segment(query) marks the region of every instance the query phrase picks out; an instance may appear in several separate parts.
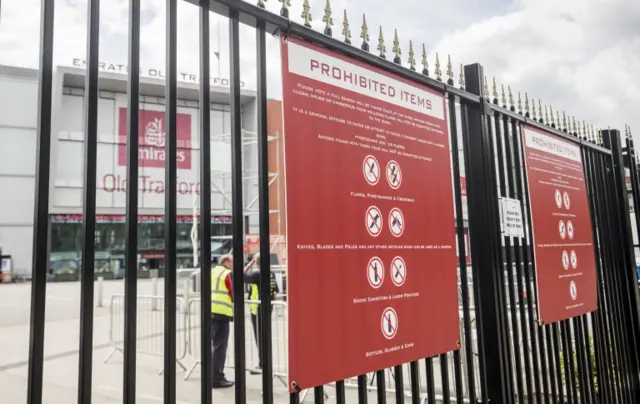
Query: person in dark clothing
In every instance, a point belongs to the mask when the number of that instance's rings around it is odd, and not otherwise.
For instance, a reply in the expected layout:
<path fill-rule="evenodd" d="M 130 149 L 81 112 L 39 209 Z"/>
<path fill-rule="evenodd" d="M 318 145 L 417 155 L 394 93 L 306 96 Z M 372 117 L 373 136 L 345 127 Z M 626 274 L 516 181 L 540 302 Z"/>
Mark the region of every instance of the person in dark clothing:
<path fill-rule="evenodd" d="M 260 292 L 260 255 L 256 254 L 253 258 L 250 264 L 245 267 L 245 282 L 249 287 L 249 306 L 254 334 L 258 349 L 259 357 L 259 364 L 257 368 L 249 371 L 253 374 L 259 373 L 262 368 L 262 348 L 261 339 L 262 321 L 259 312 L 260 305 L 257 301 L 261 301 Z M 275 299 L 278 292 L 278 287 L 275 276 L 272 272 L 270 275 L 270 284 L 271 300 Z M 269 303 L 269 313 L 271 314 L 273 306 Z"/>

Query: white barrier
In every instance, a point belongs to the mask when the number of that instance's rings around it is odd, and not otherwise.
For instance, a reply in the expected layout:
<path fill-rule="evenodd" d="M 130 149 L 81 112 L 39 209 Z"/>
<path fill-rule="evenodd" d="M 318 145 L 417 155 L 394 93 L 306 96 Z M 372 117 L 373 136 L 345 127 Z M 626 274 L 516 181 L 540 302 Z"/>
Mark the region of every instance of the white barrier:
<path fill-rule="evenodd" d="M 137 325 L 136 330 L 137 334 L 136 353 L 162 357 L 164 353 L 164 298 L 160 296 L 137 296 Z M 110 300 L 110 316 L 109 339 L 112 349 L 109 355 L 105 358 L 104 363 L 108 362 L 116 352 L 123 352 L 124 346 L 124 295 L 113 295 Z M 185 312 L 185 304 L 183 299 L 177 297 L 177 308 L 176 312 L 177 320 L 176 342 L 177 352 L 176 362 L 186 372 L 186 367 L 183 363 L 186 353 L 186 337 L 188 333 L 185 328 L 187 317 L 181 314 Z"/>

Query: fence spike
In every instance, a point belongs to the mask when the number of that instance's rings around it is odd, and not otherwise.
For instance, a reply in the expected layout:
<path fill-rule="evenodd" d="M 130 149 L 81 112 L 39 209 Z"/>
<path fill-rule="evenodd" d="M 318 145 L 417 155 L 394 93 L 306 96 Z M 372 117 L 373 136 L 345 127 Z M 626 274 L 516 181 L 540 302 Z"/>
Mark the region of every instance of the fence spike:
<path fill-rule="evenodd" d="M 332 36 L 332 28 L 331 28 L 334 24 L 332 16 L 332 12 L 330 2 L 330 0 L 326 0 L 326 5 L 324 10 L 324 14 L 322 20 L 325 23 L 324 34 L 328 36 Z"/>
<path fill-rule="evenodd" d="M 423 67 L 422 74 L 426 76 L 429 76 L 428 63 L 426 48 L 425 44 L 423 42 L 422 49 L 422 65 Z"/>
<path fill-rule="evenodd" d="M 496 81 L 495 77 L 493 77 L 493 84 L 492 88 L 493 96 L 493 102 L 494 104 L 498 104 L 498 98 L 499 96 Z"/>
<path fill-rule="evenodd" d="M 538 98 L 538 120 L 540 123 L 544 123 L 543 115 L 543 111 L 540 98 L 539 100 Z"/>
<path fill-rule="evenodd" d="M 408 61 L 410 70 L 414 71 L 416 70 L 415 66 L 416 62 L 415 59 L 415 55 L 412 42 L 410 39 L 410 44 L 408 56 Z"/>
<path fill-rule="evenodd" d="M 590 125 L 590 134 L 592 143 L 596 144 L 596 139 L 595 135 L 594 126 L 592 125 Z"/>
<path fill-rule="evenodd" d="M 513 95 L 510 86 L 508 86 L 508 101 L 510 106 L 510 110 L 513 111 L 515 111 L 515 104 Z"/>
<path fill-rule="evenodd" d="M 289 7 L 291 7 L 291 0 L 277 0 L 282 4 L 281 8 L 280 13 L 281 16 L 288 19 L 289 17 Z"/>
<path fill-rule="evenodd" d="M 487 77 L 485 75 L 484 80 L 484 90 L 483 94 L 485 99 L 490 100 L 490 94 L 489 90 Z"/>
<path fill-rule="evenodd" d="M 265 2 L 268 0 L 258 0 L 257 6 L 263 9 L 265 9 Z"/>
<path fill-rule="evenodd" d="M 466 87 L 464 72 L 463 64 L 461 62 L 460 66 L 460 70 L 459 81 L 460 89 L 464 90 Z"/>
<path fill-rule="evenodd" d="M 563 130 L 566 134 L 568 131 L 567 119 L 565 111 L 563 111 L 563 120 L 562 124 L 563 126 Z"/>
<path fill-rule="evenodd" d="M 603 144 L 603 140 L 602 131 L 600 130 L 597 131 L 598 137 L 598 141 L 600 146 L 604 145 Z"/>
<path fill-rule="evenodd" d="M 449 53 L 448 55 L 447 69 L 446 73 L 448 78 L 447 83 L 447 84 L 452 85 L 454 84 L 454 80 L 453 79 L 454 75 L 452 63 L 451 56 Z"/>
<path fill-rule="evenodd" d="M 306 27 L 311 28 L 312 15 L 311 14 L 310 9 L 310 5 L 309 0 L 304 0 L 302 7 L 302 11 L 301 16 L 303 19 L 305 28 Z"/>
<path fill-rule="evenodd" d="M 576 126 L 575 116 L 573 116 L 572 119 L 572 129 L 574 136 L 578 136 L 578 132 Z"/>
<path fill-rule="evenodd" d="M 583 119 L 582 124 L 582 128 L 583 138 L 586 140 L 588 140 L 588 135 L 586 123 Z"/>
<path fill-rule="evenodd" d="M 525 117 L 529 118 L 530 116 L 530 110 L 528 93 L 526 91 L 525 94 L 525 103 L 524 105 Z"/>
<path fill-rule="evenodd" d="M 441 67 L 440 63 L 439 56 L 438 52 L 436 52 L 436 59 L 435 66 L 435 70 L 434 72 L 436 76 L 436 80 L 441 81 L 442 81 L 442 74 Z"/>
<path fill-rule="evenodd" d="M 346 9 L 344 9 L 343 22 L 343 26 L 342 33 L 344 37 L 344 42 L 348 44 L 351 44 L 351 35 L 349 23 Z"/>
<path fill-rule="evenodd" d="M 535 121 L 536 121 L 536 113 L 535 100 L 532 96 L 531 101 L 530 117 Z"/>
<path fill-rule="evenodd" d="M 561 130 L 561 122 L 560 115 L 558 110 L 556 110 L 556 114 L 557 128 L 559 130 Z"/>
<path fill-rule="evenodd" d="M 548 107 L 546 104 L 544 107 L 544 123 L 548 125 L 550 124 L 549 120 Z"/>
<path fill-rule="evenodd" d="M 397 30 L 398 29 L 394 29 L 394 36 L 392 52 L 394 53 L 394 57 L 393 62 L 397 64 L 401 64 L 402 60 L 401 58 L 401 54 L 402 54 L 398 37 Z"/>
<path fill-rule="evenodd" d="M 501 84 L 501 101 L 504 108 L 508 108 L 506 96 L 504 85 L 505 84 Z"/>
<path fill-rule="evenodd" d="M 363 15 L 360 38 L 361 38 L 363 42 L 362 41 L 361 49 L 367 52 L 369 51 L 369 45 L 370 37 L 368 31 L 368 27 L 366 21 L 366 17 L 364 13 L 363 14 Z"/>
<path fill-rule="evenodd" d="M 518 97 L 517 101 L 518 109 L 518 113 L 522 115 L 523 113 L 523 106 L 522 101 L 521 94 L 522 93 L 518 92 Z"/>
<path fill-rule="evenodd" d="M 381 25 L 379 29 L 379 34 L 377 50 L 379 51 L 379 57 L 386 59 L 386 47 L 384 41 L 383 31 Z"/>

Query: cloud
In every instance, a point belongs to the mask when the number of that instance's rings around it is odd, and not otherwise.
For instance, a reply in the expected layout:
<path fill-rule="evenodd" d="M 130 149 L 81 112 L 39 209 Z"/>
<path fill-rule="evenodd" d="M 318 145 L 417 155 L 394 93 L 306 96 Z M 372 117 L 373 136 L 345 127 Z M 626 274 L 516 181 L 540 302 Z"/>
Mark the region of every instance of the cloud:
<path fill-rule="evenodd" d="M 481 63 L 489 77 L 495 76 L 499 83 L 509 84 L 515 91 L 525 92 L 546 104 L 600 127 L 620 127 L 629 122 L 640 137 L 640 117 L 636 112 L 640 106 L 640 86 L 634 75 L 640 68 L 640 3 L 626 0 L 487 0 L 453 0 L 438 2 L 416 2 L 412 0 L 333 0 L 334 36 L 340 36 L 343 10 L 348 9 L 354 45 L 358 45 L 363 12 L 366 12 L 371 38 L 371 48 L 375 49 L 379 25 L 383 26 L 389 58 L 393 31 L 397 27 L 406 60 L 408 43 L 411 39 L 418 51 L 425 42 L 432 70 L 436 50 L 444 63 L 446 54 L 451 54 L 457 71 L 459 63 Z M 38 62 L 39 0 L 3 0 L 0 27 L 0 63 L 36 67 Z M 57 0 L 56 5 L 55 62 L 68 65 L 74 57 L 84 57 L 86 36 L 86 0 Z M 101 4 L 101 60 L 119 63 L 127 63 L 128 0 L 110 0 Z M 146 0 L 142 2 L 141 66 L 163 69 L 165 64 L 165 0 Z M 178 0 L 178 63 L 180 71 L 198 73 L 198 8 L 184 1 Z M 255 82 L 255 31 L 241 25 L 240 34 L 241 77 L 251 86 Z M 229 77 L 228 21 L 212 15 L 211 38 L 212 51 L 221 51 L 220 76 Z M 282 91 L 278 40 L 269 36 L 267 40 L 268 58 L 269 96 L 279 97 Z M 321 31 L 324 0 L 311 0 L 313 28 Z M 294 0 L 290 12 L 291 18 L 300 21 L 302 1 Z M 277 13 L 282 3 L 270 0 L 267 9 Z M 216 58 L 212 54 L 213 72 L 217 70 Z"/>

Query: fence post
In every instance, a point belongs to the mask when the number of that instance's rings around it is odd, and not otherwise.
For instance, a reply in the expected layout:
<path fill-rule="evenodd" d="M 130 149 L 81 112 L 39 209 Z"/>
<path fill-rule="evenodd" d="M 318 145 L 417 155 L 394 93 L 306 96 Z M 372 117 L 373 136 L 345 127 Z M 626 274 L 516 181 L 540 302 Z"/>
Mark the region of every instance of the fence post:
<path fill-rule="evenodd" d="M 620 132 L 616 130 L 602 130 L 604 144 L 612 153 L 612 166 L 610 167 L 612 180 L 610 186 L 612 198 L 612 203 L 617 214 L 617 224 L 612 224 L 619 230 L 613 234 L 619 238 L 613 242 L 618 245 L 618 254 L 615 254 L 616 268 L 611 268 L 611 270 L 619 271 L 619 276 L 623 283 L 622 288 L 622 295 L 624 299 L 622 310 L 626 326 L 623 331 L 625 335 L 625 353 L 630 359 L 631 367 L 628 374 L 632 396 L 640 397 L 640 380 L 638 376 L 640 369 L 640 362 L 636 346 L 637 340 L 640 336 L 640 319 L 638 310 L 640 302 L 638 287 L 638 278 L 635 266 L 635 258 L 629 210 L 629 204 L 626 186 L 626 174 Z M 634 169 L 633 164 L 630 160 L 630 169 Z"/>
<path fill-rule="evenodd" d="M 504 278 L 502 264 L 499 259 L 500 239 L 500 228 L 494 155 L 491 135 L 489 131 L 491 108 L 487 100 L 483 99 L 484 77 L 482 65 L 476 64 L 465 66 L 466 90 L 481 97 L 479 104 L 467 103 L 467 127 L 463 131 L 465 169 L 468 194 L 470 245 L 471 252 L 478 338 L 478 347 L 480 355 L 480 383 L 482 387 L 482 402 L 498 404 L 510 402 L 510 377 L 506 363 L 508 359 L 504 333 L 508 331 L 505 327 L 501 311 L 506 308 L 503 296 L 503 286 Z"/>

